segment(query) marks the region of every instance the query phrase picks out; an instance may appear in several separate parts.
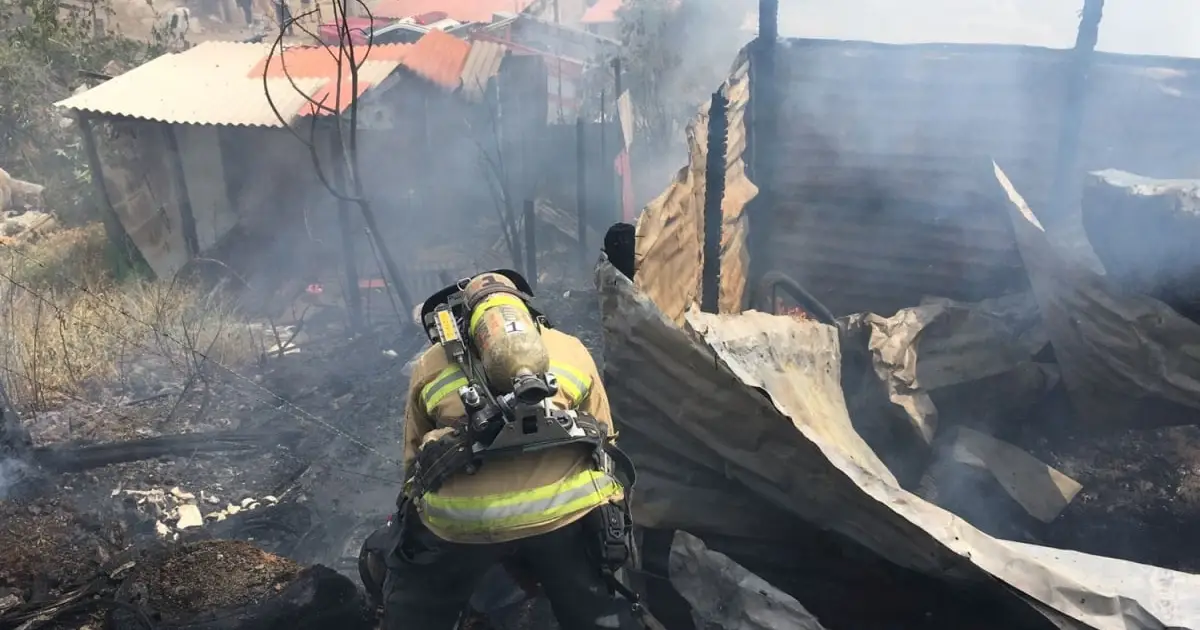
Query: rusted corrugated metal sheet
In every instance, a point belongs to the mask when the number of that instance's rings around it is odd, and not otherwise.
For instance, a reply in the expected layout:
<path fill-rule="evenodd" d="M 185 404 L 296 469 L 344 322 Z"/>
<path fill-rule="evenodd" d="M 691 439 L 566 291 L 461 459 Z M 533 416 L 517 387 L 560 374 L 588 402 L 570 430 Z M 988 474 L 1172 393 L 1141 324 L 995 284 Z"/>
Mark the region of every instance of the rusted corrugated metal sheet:
<path fill-rule="evenodd" d="M 471 49 L 471 44 L 462 39 L 438 30 L 432 30 L 425 34 L 413 45 L 404 58 L 404 65 L 418 75 L 441 86 L 452 90 L 459 88 L 462 71 Z"/>
<path fill-rule="evenodd" d="M 988 201 L 987 167 L 993 157 L 1013 173 L 1030 174 L 1030 157 L 1054 150 L 1057 107 L 1062 83 L 1057 63 L 1029 62 L 1013 51 L 966 53 L 931 47 L 839 46 L 796 41 L 778 48 L 781 108 L 777 181 L 772 182 L 778 206 L 771 214 L 768 241 L 769 265 L 793 276 L 837 314 L 866 311 L 889 315 L 930 295 L 972 300 L 999 293 L 1021 280 L 1021 265 L 1006 217 Z M 1042 188 L 1027 180 L 1022 189 L 1041 192 Z"/>
<path fill-rule="evenodd" d="M 868 311 L 889 315 L 930 295 L 970 301 L 1022 287 L 1025 281 L 1009 222 L 997 204 L 990 161 L 999 163 L 1035 207 L 1042 207 L 1049 196 L 1068 59 L 1065 51 L 1001 46 L 896 46 L 803 40 L 784 43 L 778 49 L 781 107 L 779 154 L 772 187 L 779 205 L 760 229 L 767 231 L 767 264 L 797 278 L 837 314 Z M 1196 105 L 1185 93 L 1200 94 L 1193 84 L 1181 88 L 1183 70 L 1147 70 L 1151 61 L 1104 55 L 1092 72 L 1083 153 L 1087 169 L 1134 162 L 1150 170 L 1200 168 L 1200 151 L 1180 123 Z"/>
<path fill-rule="evenodd" d="M 465 95 L 472 100 L 479 100 L 482 96 L 490 79 L 496 75 L 507 51 L 505 46 L 495 42 L 478 40 L 471 43 L 471 49 L 464 64 L 461 76 L 461 83 Z"/>

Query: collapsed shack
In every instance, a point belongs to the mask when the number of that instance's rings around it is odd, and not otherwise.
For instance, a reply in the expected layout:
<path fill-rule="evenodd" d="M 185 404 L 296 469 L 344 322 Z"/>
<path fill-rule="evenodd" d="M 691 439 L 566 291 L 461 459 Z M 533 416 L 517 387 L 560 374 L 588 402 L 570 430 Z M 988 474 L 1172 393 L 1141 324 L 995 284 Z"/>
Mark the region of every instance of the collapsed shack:
<path fill-rule="evenodd" d="M 872 153 L 882 133 L 904 134 L 895 116 L 927 110 L 950 90 L 977 94 L 989 112 L 1031 112 L 1030 85 L 1052 84 L 1065 65 L 1055 51 L 959 47 L 887 47 L 848 43 L 789 42 L 777 47 L 753 46 L 735 62 L 730 77 L 688 130 L 690 162 L 638 220 L 633 280 L 603 261 L 598 271 L 605 339 L 605 377 L 624 446 L 639 465 L 641 483 L 632 496 L 635 522 L 646 528 L 646 573 L 661 575 L 686 566 L 733 576 L 718 557 L 671 564 L 692 535 L 779 589 L 777 610 L 808 611 L 824 628 L 1200 627 L 1200 611 L 1189 605 L 1200 577 L 1136 562 L 1194 571 L 1200 560 L 1184 524 L 1200 513 L 1184 485 L 1199 461 L 1189 447 L 1195 427 L 1177 426 L 1161 434 L 1145 419 L 1166 406 L 1195 408 L 1189 352 L 1200 331 L 1154 298 L 1114 285 L 1074 260 L 1086 243 L 1076 217 L 1050 215 L 1055 229 L 1044 229 L 1016 190 L 1028 190 L 1032 204 L 1046 206 L 1051 187 L 1037 161 L 1050 119 L 1001 125 L 971 108 L 929 113 L 914 126 L 929 131 L 904 155 Z M 1156 90 L 1089 110 L 1090 160 L 1169 173 L 1155 150 L 1173 138 L 1162 126 L 1113 138 L 1103 132 L 1134 111 L 1176 116 L 1185 103 Z M 778 305 L 753 290 L 769 269 L 793 276 L 840 316 L 837 327 L 769 313 Z M 691 627 L 693 620 L 663 611 L 682 594 L 700 628 L 716 623 L 704 590 L 686 575 L 671 574 L 676 593 L 651 594 L 651 608 L 672 627 Z M 1144 60 L 1107 58 L 1090 85 L 1101 95 L 1155 76 Z M 753 627 L 759 606 L 744 599 L 742 613 L 724 627 Z M 897 99 L 857 91 L 844 78 L 896 91 Z M 719 276 L 705 275 L 705 252 L 719 254 Z M 998 74 L 987 69 L 999 59 L 1022 69 Z M 1167 421 L 1176 425 L 1196 421 L 1187 410 Z M 770 120 L 775 107 L 798 126 Z M 822 132 L 834 120 L 847 134 Z M 992 162 L 1012 165 L 1012 181 Z"/>

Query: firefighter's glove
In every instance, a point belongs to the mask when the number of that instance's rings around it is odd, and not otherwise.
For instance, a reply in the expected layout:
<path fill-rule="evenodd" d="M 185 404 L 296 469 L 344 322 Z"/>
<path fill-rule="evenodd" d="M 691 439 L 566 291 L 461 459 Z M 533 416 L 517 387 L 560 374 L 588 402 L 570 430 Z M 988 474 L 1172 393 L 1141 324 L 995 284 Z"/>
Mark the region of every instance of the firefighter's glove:
<path fill-rule="evenodd" d="M 406 486 L 406 495 L 415 498 L 429 491 L 436 491 L 446 478 L 463 470 L 471 463 L 473 456 L 469 447 L 464 441 L 462 430 L 450 428 L 440 428 L 423 435 L 420 448 L 414 462 L 412 475 Z"/>
<path fill-rule="evenodd" d="M 449 427 L 444 427 L 430 431 L 423 436 L 421 440 L 420 449 L 424 450 L 430 443 L 435 442 L 447 436 L 455 434 L 456 429 Z"/>

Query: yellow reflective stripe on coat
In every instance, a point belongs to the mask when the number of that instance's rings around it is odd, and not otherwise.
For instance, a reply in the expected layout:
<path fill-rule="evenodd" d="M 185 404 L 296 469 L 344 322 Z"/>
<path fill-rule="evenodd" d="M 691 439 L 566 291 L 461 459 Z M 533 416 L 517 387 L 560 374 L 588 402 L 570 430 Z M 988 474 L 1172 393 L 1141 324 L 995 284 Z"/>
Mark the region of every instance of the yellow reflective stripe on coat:
<path fill-rule="evenodd" d="M 486 298 L 482 301 L 473 309 L 469 323 L 468 332 L 473 336 L 485 310 L 495 307 L 506 305 L 515 307 L 521 310 L 525 315 L 530 315 L 528 308 L 523 300 L 514 295 L 506 293 L 496 293 Z"/>
<path fill-rule="evenodd" d="M 581 405 L 591 392 L 592 379 L 589 375 L 566 364 L 551 360 L 550 370 L 557 379 L 559 388 L 566 394 L 573 404 L 577 406 Z"/>
<path fill-rule="evenodd" d="M 429 527 L 443 530 L 449 533 L 474 534 L 527 528 L 549 523 L 574 513 L 599 507 L 618 497 L 623 491 L 618 481 L 601 471 L 587 470 L 556 483 L 525 491 L 472 497 L 445 497 L 431 492 L 418 501 Z"/>
<path fill-rule="evenodd" d="M 468 380 L 458 366 L 449 366 L 438 373 L 434 380 L 423 387 L 421 393 L 426 412 L 432 414 L 434 408 L 448 396 L 455 393 L 461 388 L 469 385 Z"/>

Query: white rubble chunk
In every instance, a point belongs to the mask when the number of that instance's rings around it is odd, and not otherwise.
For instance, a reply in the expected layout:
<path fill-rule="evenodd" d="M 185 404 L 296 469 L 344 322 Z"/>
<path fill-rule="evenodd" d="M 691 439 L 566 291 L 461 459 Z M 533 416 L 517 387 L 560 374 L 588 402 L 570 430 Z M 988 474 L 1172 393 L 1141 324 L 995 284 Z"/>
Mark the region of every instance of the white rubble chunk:
<path fill-rule="evenodd" d="M 204 521 L 198 507 L 190 504 L 186 504 L 179 507 L 179 519 L 176 525 L 177 529 L 184 529 L 202 526 Z"/>
<path fill-rule="evenodd" d="M 0 613 L 2 613 L 21 604 L 22 600 L 19 596 L 13 593 L 12 593 L 0 598 Z"/>

